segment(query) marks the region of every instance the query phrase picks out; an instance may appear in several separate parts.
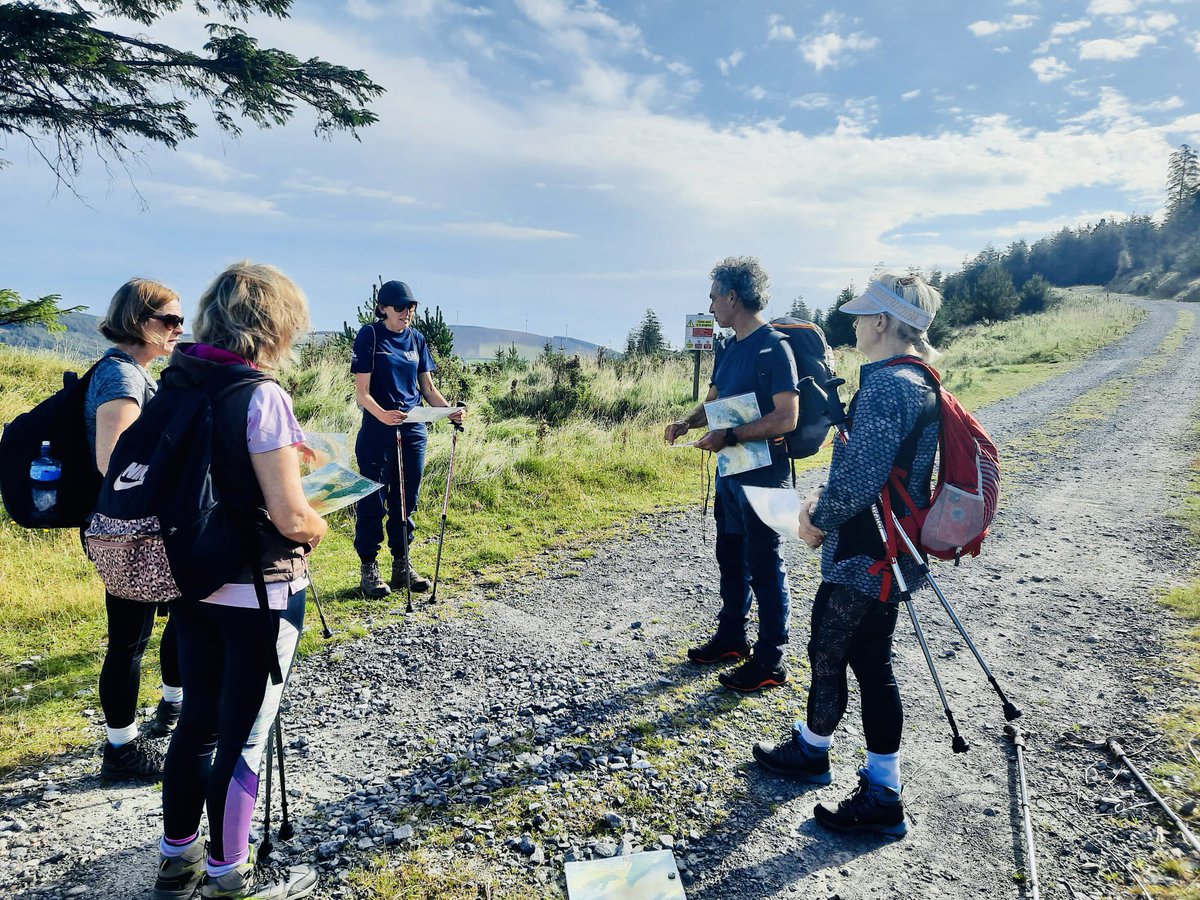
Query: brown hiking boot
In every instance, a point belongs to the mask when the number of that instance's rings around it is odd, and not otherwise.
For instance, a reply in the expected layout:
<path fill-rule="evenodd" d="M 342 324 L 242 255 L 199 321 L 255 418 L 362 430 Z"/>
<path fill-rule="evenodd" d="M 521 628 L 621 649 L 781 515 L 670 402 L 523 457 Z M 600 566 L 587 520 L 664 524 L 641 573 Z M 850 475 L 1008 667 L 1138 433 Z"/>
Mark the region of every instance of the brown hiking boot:
<path fill-rule="evenodd" d="M 383 580 L 378 563 L 373 561 L 369 563 L 362 563 L 360 567 L 361 574 L 359 590 L 366 597 L 375 599 L 387 596 L 392 592 L 387 583 Z"/>
<path fill-rule="evenodd" d="M 431 586 L 430 580 L 419 574 L 403 559 L 393 559 L 389 583 L 392 589 L 399 591 L 406 589 L 406 571 L 411 584 L 411 590 L 418 593 L 428 591 Z"/>

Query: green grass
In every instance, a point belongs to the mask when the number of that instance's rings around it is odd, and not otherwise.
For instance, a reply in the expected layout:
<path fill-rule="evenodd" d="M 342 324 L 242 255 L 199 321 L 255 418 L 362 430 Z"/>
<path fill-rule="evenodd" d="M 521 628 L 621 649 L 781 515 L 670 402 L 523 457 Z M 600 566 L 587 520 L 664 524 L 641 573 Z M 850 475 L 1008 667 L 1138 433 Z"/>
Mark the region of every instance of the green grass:
<path fill-rule="evenodd" d="M 539 553 L 548 548 L 569 546 L 580 561 L 593 554 L 592 545 L 639 514 L 699 503 L 702 494 L 701 457 L 691 450 L 667 450 L 661 440 L 662 425 L 691 406 L 691 362 L 685 359 L 658 364 L 629 363 L 622 366 L 582 364 L 588 399 L 579 413 L 557 427 L 531 418 L 497 419 L 488 399 L 518 379 L 517 390 L 553 390 L 553 372 L 541 364 L 479 384 L 467 432 L 460 437 L 441 574 L 442 615 L 451 614 L 467 590 L 489 589 L 521 573 L 540 573 Z M 0 515 L 0 772 L 97 741 L 99 716 L 82 715 L 98 708 L 96 686 L 105 638 L 102 589 L 72 532 L 27 532 Z M 1084 355 L 1129 330 L 1139 313 L 1123 304 L 1074 300 L 1047 314 L 966 331 L 937 362 L 951 387 L 971 406 L 1009 395 L 1063 371 Z M 314 580 L 341 641 L 357 637 L 396 616 L 353 596 L 359 572 L 352 546 L 353 519 L 345 513 L 332 516 L 330 534 L 312 560 Z M 356 421 L 348 375 L 333 360 L 319 360 L 280 376 L 295 394 L 297 413 L 312 430 L 352 430 Z M 67 363 L 61 357 L 0 348 L 0 421 L 7 421 L 54 390 Z M 418 539 L 413 551 L 419 569 L 432 573 L 451 438 L 443 426 L 431 435 L 422 506 L 417 515 Z M 151 705 L 159 682 L 154 644 L 145 659 L 142 702 Z M 853 354 L 843 354 L 841 369 L 854 386 L 858 373 Z M 318 629 L 308 629 L 301 648 L 304 653 L 323 643 Z M 827 465 L 828 450 L 802 463 L 804 469 Z M 625 410 L 622 422 L 606 418 L 613 409 Z"/>

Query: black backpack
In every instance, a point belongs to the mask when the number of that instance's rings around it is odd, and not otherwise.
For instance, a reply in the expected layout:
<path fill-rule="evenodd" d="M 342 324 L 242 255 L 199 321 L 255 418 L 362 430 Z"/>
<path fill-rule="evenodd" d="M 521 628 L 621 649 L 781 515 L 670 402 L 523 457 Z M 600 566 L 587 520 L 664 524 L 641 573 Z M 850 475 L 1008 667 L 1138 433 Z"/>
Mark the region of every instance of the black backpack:
<path fill-rule="evenodd" d="M 835 376 L 834 357 L 821 328 L 814 323 L 786 315 L 771 321 L 770 326 L 787 341 L 795 360 L 799 382 L 800 402 L 797 428 L 785 436 L 787 455 L 792 459 L 802 459 L 817 453 L 825 442 L 832 424 L 829 418 L 824 385 Z M 764 368 L 760 370 L 760 379 L 771 377 L 765 369 L 769 357 L 764 354 L 761 358 Z"/>
<path fill-rule="evenodd" d="M 769 323 L 774 332 L 787 342 L 795 361 L 799 383 L 799 415 L 796 429 L 784 436 L 785 454 L 792 459 L 805 458 L 818 452 L 828 436 L 832 424 L 828 416 L 824 385 L 834 377 L 834 357 L 821 328 L 813 323 L 789 316 L 775 319 Z M 771 379 L 770 354 L 760 355 L 759 382 L 769 385 Z M 726 347 L 725 339 L 720 337 L 715 343 L 714 374 L 719 366 Z M 770 399 L 770 388 L 764 387 L 756 391 L 761 409 L 766 409 L 764 402 Z"/>
<path fill-rule="evenodd" d="M 201 600 L 238 575 L 257 544 L 255 510 L 237 502 L 238 491 L 223 487 L 212 465 L 218 408 L 240 391 L 250 391 L 271 379 L 246 365 L 223 366 L 202 381 L 194 380 L 176 366 L 164 371 L 160 389 L 118 441 L 85 535 L 86 548 L 108 590 L 119 597 L 154 603 Z"/>
<path fill-rule="evenodd" d="M 0 439 L 0 496 L 9 515 L 17 524 L 27 528 L 78 528 L 85 524 L 95 505 L 101 482 L 86 430 L 84 412 L 86 394 L 97 362 L 81 377 L 70 371 L 63 373 L 63 388 L 4 426 Z M 62 476 L 57 488 L 57 504 L 47 513 L 35 518 L 29 467 L 40 455 L 42 441 L 50 441 L 52 455 L 62 463 Z"/>

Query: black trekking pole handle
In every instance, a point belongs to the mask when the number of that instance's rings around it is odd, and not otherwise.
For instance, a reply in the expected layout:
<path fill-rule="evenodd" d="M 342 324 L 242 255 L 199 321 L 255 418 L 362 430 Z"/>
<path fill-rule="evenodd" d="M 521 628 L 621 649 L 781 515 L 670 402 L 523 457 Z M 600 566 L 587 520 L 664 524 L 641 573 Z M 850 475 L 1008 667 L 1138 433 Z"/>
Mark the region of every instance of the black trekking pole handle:
<path fill-rule="evenodd" d="M 465 431 L 465 427 L 461 422 L 451 422 L 456 432 L 461 433 Z M 458 401 L 454 404 L 456 408 L 466 408 L 467 404 L 462 401 Z"/>

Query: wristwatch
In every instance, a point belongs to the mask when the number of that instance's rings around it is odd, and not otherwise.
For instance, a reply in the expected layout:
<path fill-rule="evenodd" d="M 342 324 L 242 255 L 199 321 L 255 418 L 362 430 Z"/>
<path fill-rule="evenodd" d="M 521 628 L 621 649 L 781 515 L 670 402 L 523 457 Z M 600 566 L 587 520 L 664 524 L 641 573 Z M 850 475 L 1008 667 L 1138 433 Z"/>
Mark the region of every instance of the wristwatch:
<path fill-rule="evenodd" d="M 725 429 L 724 434 L 724 446 L 735 446 L 740 444 L 733 427 Z"/>

